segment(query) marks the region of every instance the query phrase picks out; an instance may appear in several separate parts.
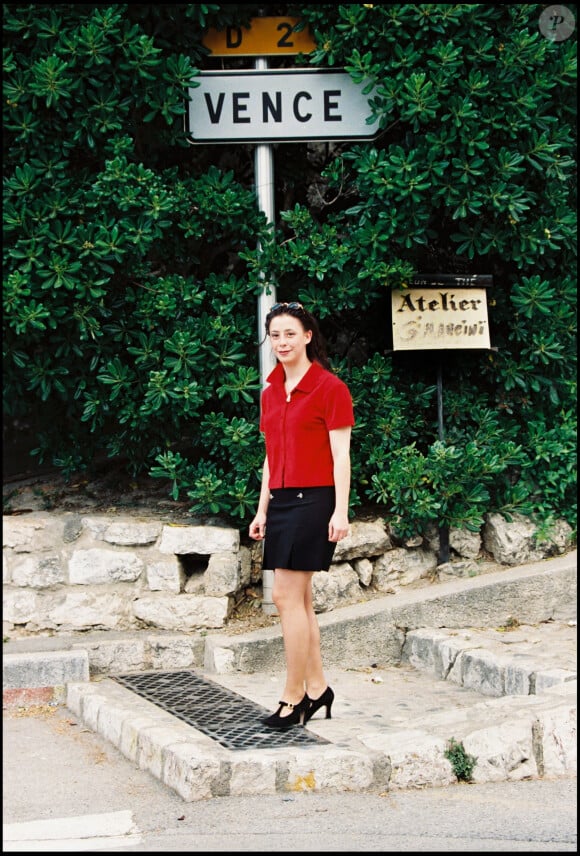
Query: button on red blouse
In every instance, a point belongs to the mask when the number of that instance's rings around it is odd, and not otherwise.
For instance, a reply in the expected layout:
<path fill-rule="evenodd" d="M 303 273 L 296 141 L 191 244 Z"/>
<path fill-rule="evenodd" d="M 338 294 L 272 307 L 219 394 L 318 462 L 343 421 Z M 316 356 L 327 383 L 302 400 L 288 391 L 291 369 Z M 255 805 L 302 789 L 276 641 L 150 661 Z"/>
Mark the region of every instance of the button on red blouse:
<path fill-rule="evenodd" d="M 270 474 L 269 489 L 288 487 L 307 487 L 330 486 L 334 484 L 333 461 L 328 431 L 354 425 L 353 403 L 348 387 L 342 380 L 314 361 L 297 386 L 293 389 L 288 402 L 284 384 L 285 376 L 283 366 L 279 363 L 267 378 L 267 385 L 262 393 L 261 406 L 260 429 L 265 434 L 266 452 Z"/>

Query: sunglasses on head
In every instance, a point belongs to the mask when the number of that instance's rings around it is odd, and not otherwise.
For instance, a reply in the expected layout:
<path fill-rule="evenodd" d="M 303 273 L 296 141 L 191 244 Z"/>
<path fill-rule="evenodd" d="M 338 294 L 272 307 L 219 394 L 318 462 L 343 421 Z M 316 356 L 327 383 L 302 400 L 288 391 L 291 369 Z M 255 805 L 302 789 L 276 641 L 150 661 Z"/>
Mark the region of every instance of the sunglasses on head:
<path fill-rule="evenodd" d="M 298 302 L 278 302 L 271 307 L 270 312 L 274 312 L 282 309 L 299 310 L 303 310 L 303 305 Z"/>

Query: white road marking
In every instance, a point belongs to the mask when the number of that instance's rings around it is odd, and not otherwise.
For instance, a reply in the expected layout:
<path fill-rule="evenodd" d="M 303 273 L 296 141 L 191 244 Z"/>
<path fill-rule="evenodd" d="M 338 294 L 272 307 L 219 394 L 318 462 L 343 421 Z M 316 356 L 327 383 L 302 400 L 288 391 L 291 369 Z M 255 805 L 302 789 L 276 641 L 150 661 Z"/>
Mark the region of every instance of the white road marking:
<path fill-rule="evenodd" d="M 134 845 L 143 840 L 133 820 L 132 812 L 127 810 L 112 813 L 64 818 L 55 818 L 19 823 L 5 824 L 3 828 L 3 852 L 76 852 Z"/>

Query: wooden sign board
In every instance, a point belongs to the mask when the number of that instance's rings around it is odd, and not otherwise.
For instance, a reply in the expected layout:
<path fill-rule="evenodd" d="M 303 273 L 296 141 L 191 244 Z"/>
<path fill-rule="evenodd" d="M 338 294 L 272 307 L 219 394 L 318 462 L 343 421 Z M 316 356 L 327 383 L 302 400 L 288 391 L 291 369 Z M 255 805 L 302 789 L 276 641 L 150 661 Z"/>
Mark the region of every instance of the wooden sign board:
<path fill-rule="evenodd" d="M 474 349 L 490 349 L 490 341 L 486 292 L 484 288 L 457 288 L 444 286 L 440 287 L 423 286 L 392 290 L 393 350 Z"/>

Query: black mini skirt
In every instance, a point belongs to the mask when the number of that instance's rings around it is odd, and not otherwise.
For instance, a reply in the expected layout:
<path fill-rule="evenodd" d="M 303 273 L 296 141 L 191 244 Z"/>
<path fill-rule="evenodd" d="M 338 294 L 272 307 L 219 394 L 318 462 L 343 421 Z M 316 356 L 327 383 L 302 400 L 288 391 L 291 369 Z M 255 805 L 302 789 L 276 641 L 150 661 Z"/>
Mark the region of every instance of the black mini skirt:
<path fill-rule="evenodd" d="M 283 488 L 271 490 L 266 522 L 263 562 L 263 568 L 274 570 L 275 568 L 305 571 L 328 571 L 332 560 L 336 544 L 328 540 L 328 524 L 333 513 L 335 505 L 335 486 L 302 488 Z"/>

